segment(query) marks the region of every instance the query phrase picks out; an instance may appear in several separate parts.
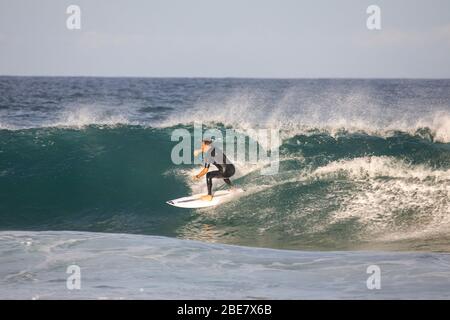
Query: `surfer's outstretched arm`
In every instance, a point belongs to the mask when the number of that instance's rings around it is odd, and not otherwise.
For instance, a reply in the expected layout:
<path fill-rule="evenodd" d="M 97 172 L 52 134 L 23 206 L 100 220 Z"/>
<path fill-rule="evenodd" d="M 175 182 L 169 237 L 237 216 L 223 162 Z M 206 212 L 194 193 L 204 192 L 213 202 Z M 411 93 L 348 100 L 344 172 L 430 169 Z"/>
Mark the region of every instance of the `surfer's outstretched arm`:
<path fill-rule="evenodd" d="M 209 169 L 209 167 L 204 167 L 200 172 L 200 173 L 194 176 L 194 179 L 199 179 L 207 173 Z"/>
<path fill-rule="evenodd" d="M 197 149 L 199 150 L 194 150 L 193 154 L 194 156 L 195 157 L 196 157 L 203 152 L 202 149 Z"/>

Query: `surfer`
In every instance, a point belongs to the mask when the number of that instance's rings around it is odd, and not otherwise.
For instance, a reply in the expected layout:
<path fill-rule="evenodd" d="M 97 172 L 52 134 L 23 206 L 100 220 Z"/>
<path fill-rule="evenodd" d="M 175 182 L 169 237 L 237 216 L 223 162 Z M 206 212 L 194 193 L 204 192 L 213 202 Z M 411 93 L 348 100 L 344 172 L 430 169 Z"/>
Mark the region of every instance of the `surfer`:
<path fill-rule="evenodd" d="M 204 163 L 204 167 L 200 173 L 194 176 L 194 179 L 199 179 L 206 174 L 206 180 L 207 184 L 208 194 L 201 197 L 202 200 L 206 201 L 210 201 L 213 199 L 212 190 L 212 179 L 217 178 L 222 178 L 227 185 L 232 186 L 232 184 L 229 178 L 234 175 L 235 171 L 235 167 L 234 166 L 220 149 L 212 145 L 212 140 L 208 139 L 202 140 L 201 150 L 194 150 L 194 157 L 201 153 L 205 156 L 203 157 Z M 208 172 L 211 164 L 215 165 L 218 170 Z"/>

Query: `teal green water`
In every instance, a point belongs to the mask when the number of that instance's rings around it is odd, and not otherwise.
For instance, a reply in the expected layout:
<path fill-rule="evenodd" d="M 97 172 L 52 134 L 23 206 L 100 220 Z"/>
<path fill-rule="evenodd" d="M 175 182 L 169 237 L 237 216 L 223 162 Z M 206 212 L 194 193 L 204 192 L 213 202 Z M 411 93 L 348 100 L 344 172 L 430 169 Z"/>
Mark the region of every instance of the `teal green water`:
<path fill-rule="evenodd" d="M 445 215 L 449 207 L 448 195 L 450 159 L 450 144 L 433 141 L 431 134 L 421 131 L 411 135 L 399 132 L 387 137 L 342 132 L 334 136 L 320 132 L 293 136 L 284 140 L 280 148 L 281 160 L 279 174 L 272 176 L 262 176 L 258 169 L 245 171 L 237 165 L 240 172 L 234 182 L 247 191 L 245 195 L 221 206 L 207 210 L 184 210 L 165 205 L 166 200 L 192 193 L 189 172 L 196 167 L 192 165 L 175 166 L 170 159 L 171 150 L 176 143 L 170 140 L 171 128 L 157 129 L 148 127 L 121 125 L 112 127 L 91 125 L 82 129 L 48 128 L 0 131 L 0 225 L 2 230 L 73 230 L 162 235 L 210 241 L 282 248 L 335 249 L 397 246 L 410 249 L 418 249 L 422 246 L 437 250 L 445 250 Z"/>
<path fill-rule="evenodd" d="M 164 174 L 170 167 L 170 152 L 172 146 L 166 132 L 136 127 L 118 127 L 114 129 L 102 129 L 98 127 L 90 127 L 83 130 L 59 129 L 52 128 L 17 131 L 1 131 L 1 166 L 0 201 L 1 223 L 2 229 L 51 229 L 86 230 L 171 234 L 184 216 L 164 203 L 171 194 L 182 194 L 187 192 L 187 186 L 174 176 Z"/>

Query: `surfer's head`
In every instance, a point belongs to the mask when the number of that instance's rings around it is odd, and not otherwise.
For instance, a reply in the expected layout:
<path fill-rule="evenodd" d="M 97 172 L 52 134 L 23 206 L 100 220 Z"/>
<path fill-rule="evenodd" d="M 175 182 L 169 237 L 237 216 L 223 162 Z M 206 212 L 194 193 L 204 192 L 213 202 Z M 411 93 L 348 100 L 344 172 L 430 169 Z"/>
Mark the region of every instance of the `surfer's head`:
<path fill-rule="evenodd" d="M 212 144 L 212 139 L 208 138 L 206 138 L 202 140 L 202 151 L 208 150 Z"/>

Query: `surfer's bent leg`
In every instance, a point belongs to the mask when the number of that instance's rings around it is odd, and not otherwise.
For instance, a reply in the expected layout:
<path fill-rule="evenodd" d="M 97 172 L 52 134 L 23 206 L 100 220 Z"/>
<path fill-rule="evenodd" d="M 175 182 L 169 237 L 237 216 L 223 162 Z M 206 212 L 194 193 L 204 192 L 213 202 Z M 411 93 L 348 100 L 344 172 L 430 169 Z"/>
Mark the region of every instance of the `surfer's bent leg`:
<path fill-rule="evenodd" d="M 227 164 L 225 168 L 225 170 L 223 174 L 224 178 L 224 182 L 229 186 L 232 186 L 231 180 L 228 178 L 235 174 L 235 168 L 233 164 Z"/>
<path fill-rule="evenodd" d="M 207 173 L 206 176 L 208 192 L 208 195 L 212 195 L 212 179 L 215 178 L 223 178 L 225 183 L 230 186 L 232 185 L 230 180 L 229 177 L 233 176 L 235 172 L 235 166 L 231 164 L 227 164 L 224 171 L 222 171 L 224 169 L 220 166 L 217 167 L 221 169 L 223 169 L 222 170 L 212 171 Z"/>
<path fill-rule="evenodd" d="M 219 171 L 211 171 L 206 174 L 206 178 L 208 191 L 208 195 L 212 195 L 212 179 L 215 178 L 223 178 L 223 176 L 221 172 Z"/>

